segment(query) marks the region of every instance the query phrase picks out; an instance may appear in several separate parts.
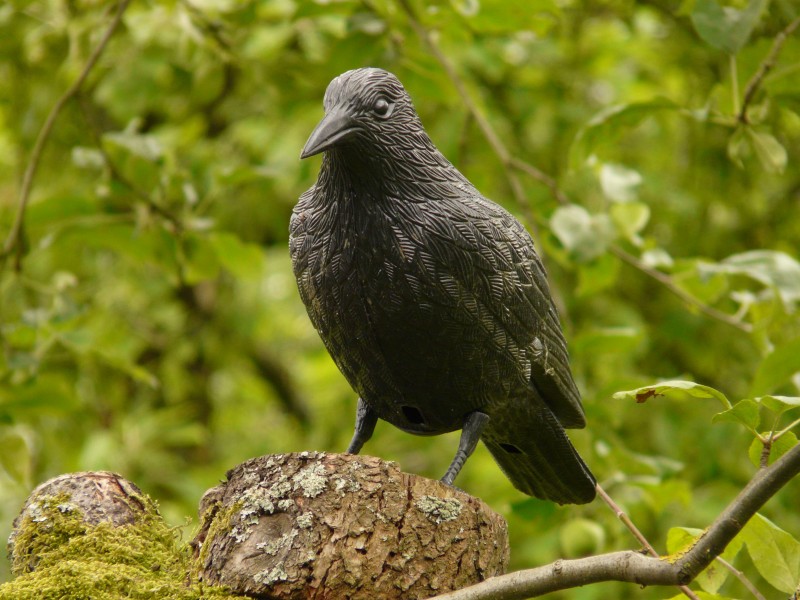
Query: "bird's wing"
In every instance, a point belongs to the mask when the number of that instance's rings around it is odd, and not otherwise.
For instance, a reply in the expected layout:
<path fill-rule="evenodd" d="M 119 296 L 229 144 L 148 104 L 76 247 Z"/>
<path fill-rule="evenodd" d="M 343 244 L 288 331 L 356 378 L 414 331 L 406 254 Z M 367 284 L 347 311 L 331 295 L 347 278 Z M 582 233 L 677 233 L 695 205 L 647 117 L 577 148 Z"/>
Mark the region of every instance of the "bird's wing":
<path fill-rule="evenodd" d="M 534 248 L 532 239 L 521 223 L 503 208 L 483 197 L 470 186 L 459 186 L 455 192 L 436 194 L 436 198 L 419 203 L 405 201 L 402 205 L 404 228 L 410 237 L 419 236 L 428 247 L 434 260 L 446 266 L 450 275 L 460 284 L 458 294 L 471 296 L 467 302 L 480 302 L 502 326 L 503 334 L 514 339 L 514 345 L 525 349 L 525 360 L 530 366 L 530 383 L 565 427 L 580 428 L 585 426 L 585 418 L 578 391 L 571 373 L 567 349 L 556 308 L 551 297 L 544 267 Z"/>

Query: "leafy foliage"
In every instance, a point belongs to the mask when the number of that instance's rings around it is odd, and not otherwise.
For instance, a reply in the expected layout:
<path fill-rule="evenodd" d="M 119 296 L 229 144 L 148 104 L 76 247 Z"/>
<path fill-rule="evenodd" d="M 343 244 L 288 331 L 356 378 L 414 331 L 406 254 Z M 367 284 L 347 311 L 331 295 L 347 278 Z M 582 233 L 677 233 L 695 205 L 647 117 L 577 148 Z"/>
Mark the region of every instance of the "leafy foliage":
<path fill-rule="evenodd" d="M 313 182 L 318 162 L 297 160 L 304 140 L 322 114 L 321 99 L 329 79 L 350 68 L 374 64 L 394 71 L 406 85 L 434 142 L 484 193 L 519 214 L 536 235 L 558 297 L 576 375 L 584 394 L 590 427 L 572 437 L 603 484 L 659 549 L 680 547 L 667 533 L 705 526 L 751 477 L 756 467 L 796 442 L 800 358 L 800 264 L 798 260 L 800 177 L 800 101 L 798 8 L 787 0 L 608 2 L 539 0 L 523 4 L 496 0 L 396 1 L 169 0 L 133 3 L 76 97 L 65 103 L 43 151 L 19 238 L 4 256 L 0 282 L 0 527 L 7 527 L 34 483 L 64 471 L 106 468 L 121 472 L 161 501 L 162 510 L 176 525 L 192 513 L 201 494 L 235 464 L 253 455 L 307 449 L 342 451 L 350 437 L 355 399 L 318 340 L 297 298 L 286 249 L 288 217 L 297 197 Z M 0 241 L 8 240 L 19 208 L 22 176 L 46 116 L 82 70 L 112 16 L 107 3 L 13 0 L 0 9 Z M 514 568 L 542 564 L 560 555 L 631 547 L 633 542 L 605 506 L 557 507 L 518 495 L 480 447 L 457 482 L 509 518 Z M 741 535 L 746 550 L 725 554 L 767 595 L 795 591 L 800 529 L 795 481 Z M 445 471 L 456 437 L 414 438 L 382 424 L 365 451 L 399 461 L 404 469 L 437 478 Z M 435 38 L 482 115 L 514 157 L 553 178 L 551 184 L 504 160 L 486 140 L 449 74 L 412 26 L 406 6 Z M 667 598 L 673 591 L 608 584 L 570 592 L 569 597 Z M 708 597 L 742 597 L 750 592 L 717 567 L 697 583 Z M 524 204 L 515 196 L 509 174 L 519 176 Z"/>

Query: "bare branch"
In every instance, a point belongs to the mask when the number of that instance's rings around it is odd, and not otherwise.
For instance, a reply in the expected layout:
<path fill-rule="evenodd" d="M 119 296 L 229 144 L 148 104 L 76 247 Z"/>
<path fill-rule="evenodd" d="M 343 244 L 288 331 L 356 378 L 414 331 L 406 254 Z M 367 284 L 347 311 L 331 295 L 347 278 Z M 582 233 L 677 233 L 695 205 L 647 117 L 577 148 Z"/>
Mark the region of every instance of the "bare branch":
<path fill-rule="evenodd" d="M 800 443 L 769 467 L 757 471 L 754 477 L 690 549 L 674 560 L 649 557 L 633 551 L 616 552 L 582 559 L 560 560 L 548 565 L 492 578 L 470 587 L 437 597 L 437 600 L 522 600 L 552 592 L 605 581 L 617 581 L 635 583 L 639 585 L 687 585 L 717 557 L 763 505 L 800 472 Z"/>
<path fill-rule="evenodd" d="M 800 25 L 800 17 L 796 17 L 788 26 L 778 33 L 768 54 L 760 64 L 758 69 L 746 86 L 744 96 L 741 107 L 738 113 L 738 121 L 742 123 L 748 123 L 747 110 L 753 98 L 760 87 L 766 76 L 775 65 L 779 55 L 787 38 L 791 36 Z"/>
<path fill-rule="evenodd" d="M 18 206 L 13 225 L 3 245 L 0 255 L 0 270 L 4 265 L 9 256 L 16 248 L 16 268 L 19 269 L 22 253 L 20 243 L 26 209 L 28 204 L 33 181 L 40 162 L 42 153 L 57 118 L 66 103 L 78 93 L 89 74 L 99 59 L 120 22 L 131 0 L 121 0 L 117 6 L 116 12 L 102 38 L 89 57 L 83 69 L 75 81 L 58 100 L 51 110 L 45 122 L 36 139 L 22 182 Z"/>

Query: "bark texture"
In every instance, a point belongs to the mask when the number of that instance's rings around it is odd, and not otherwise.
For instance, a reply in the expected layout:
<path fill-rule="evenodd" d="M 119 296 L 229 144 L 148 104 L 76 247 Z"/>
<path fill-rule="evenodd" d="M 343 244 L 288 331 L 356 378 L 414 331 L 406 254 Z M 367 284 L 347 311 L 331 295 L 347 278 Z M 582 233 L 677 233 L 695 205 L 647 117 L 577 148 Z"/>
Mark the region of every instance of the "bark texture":
<path fill-rule="evenodd" d="M 228 481 L 209 491 L 201 502 L 202 527 L 195 540 L 199 575 L 206 583 L 229 585 L 232 591 L 259 598 L 282 599 L 421 599 L 456 590 L 505 572 L 509 556 L 506 522 L 479 500 L 442 483 L 401 472 L 395 464 L 366 456 L 304 452 L 260 457 L 247 461 L 228 472 Z"/>

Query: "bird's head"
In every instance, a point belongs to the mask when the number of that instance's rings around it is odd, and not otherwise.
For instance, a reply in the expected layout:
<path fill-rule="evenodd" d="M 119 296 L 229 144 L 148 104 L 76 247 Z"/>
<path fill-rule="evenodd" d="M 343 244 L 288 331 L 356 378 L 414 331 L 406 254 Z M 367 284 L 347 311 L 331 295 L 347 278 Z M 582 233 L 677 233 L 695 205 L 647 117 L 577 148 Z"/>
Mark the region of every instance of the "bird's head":
<path fill-rule="evenodd" d="M 400 82 L 393 74 L 379 68 L 362 68 L 349 71 L 333 79 L 326 90 L 324 101 L 325 116 L 312 133 L 302 150 L 301 159 L 335 148 L 347 146 L 357 148 L 367 155 L 380 155 L 391 146 L 401 144 L 405 141 L 412 141 L 420 136 L 427 139 L 408 94 Z"/>

